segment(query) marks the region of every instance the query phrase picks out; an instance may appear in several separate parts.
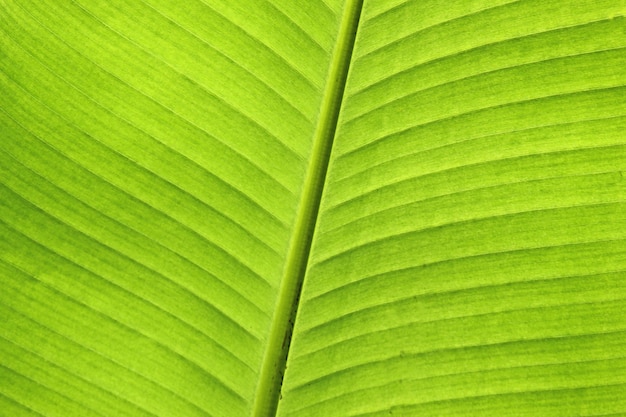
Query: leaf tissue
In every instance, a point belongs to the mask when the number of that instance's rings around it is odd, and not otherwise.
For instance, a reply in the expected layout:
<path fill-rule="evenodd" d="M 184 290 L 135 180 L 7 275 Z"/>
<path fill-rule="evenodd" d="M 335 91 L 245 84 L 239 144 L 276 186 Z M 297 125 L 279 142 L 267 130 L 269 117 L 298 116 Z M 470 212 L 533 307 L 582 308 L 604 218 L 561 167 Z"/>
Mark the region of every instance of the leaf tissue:
<path fill-rule="evenodd" d="M 1 0 L 0 5 L 0 417 L 223 417 L 526 416 L 531 417 L 626 416 L 626 0 L 184 0 Z"/>

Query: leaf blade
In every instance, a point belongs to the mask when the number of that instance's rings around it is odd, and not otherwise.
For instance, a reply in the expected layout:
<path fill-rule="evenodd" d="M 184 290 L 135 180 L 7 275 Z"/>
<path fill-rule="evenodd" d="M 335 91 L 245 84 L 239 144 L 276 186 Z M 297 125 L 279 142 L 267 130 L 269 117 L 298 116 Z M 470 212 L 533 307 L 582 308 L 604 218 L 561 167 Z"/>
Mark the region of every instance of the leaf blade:
<path fill-rule="evenodd" d="M 624 302 L 625 236 L 623 97 L 623 3 L 617 2 L 586 3 L 476 2 L 457 5 L 459 13 L 434 1 L 383 5 L 366 2 L 339 126 L 297 320 L 279 415 L 291 416 L 474 415 L 587 415 L 623 413 Z"/>

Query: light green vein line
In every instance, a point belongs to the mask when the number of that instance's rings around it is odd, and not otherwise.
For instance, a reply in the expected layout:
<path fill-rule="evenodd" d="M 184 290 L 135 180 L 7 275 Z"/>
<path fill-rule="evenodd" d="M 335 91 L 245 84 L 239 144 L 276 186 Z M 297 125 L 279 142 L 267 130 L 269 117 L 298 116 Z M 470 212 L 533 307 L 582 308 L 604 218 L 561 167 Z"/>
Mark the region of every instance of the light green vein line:
<path fill-rule="evenodd" d="M 277 301 L 253 406 L 253 417 L 271 417 L 275 415 L 280 393 L 294 322 L 316 222 L 338 118 L 362 8 L 363 0 L 347 0 L 343 13 L 339 34 L 330 65 L 318 122 L 313 140 L 313 147 L 304 185 L 295 225 L 279 290 Z"/>

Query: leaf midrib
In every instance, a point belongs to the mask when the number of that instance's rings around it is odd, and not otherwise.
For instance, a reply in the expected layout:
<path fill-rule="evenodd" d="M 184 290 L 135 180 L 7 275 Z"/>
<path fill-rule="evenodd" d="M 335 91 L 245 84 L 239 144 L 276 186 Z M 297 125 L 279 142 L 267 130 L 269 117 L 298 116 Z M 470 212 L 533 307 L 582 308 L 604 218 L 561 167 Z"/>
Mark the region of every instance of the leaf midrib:
<path fill-rule="evenodd" d="M 253 417 L 270 417 L 275 415 L 278 402 L 290 344 L 293 325 L 297 312 L 303 280 L 305 274 L 333 143 L 340 111 L 362 8 L 363 0 L 347 0 L 343 11 L 337 40 L 331 60 L 319 115 L 313 139 L 313 146 L 306 174 L 301 198 L 278 293 L 277 301 L 264 356 L 252 410 Z"/>

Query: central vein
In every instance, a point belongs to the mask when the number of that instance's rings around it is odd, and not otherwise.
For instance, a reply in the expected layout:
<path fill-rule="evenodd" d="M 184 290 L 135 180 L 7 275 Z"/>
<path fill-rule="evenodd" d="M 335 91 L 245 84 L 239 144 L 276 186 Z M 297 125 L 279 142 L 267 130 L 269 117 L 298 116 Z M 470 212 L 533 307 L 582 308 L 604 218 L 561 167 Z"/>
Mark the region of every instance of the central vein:
<path fill-rule="evenodd" d="M 321 110 L 315 133 L 311 158 L 307 171 L 295 226 L 279 291 L 278 298 L 255 399 L 253 410 L 253 417 L 271 417 L 275 415 L 290 345 L 292 332 L 307 264 L 334 138 L 361 12 L 363 0 L 347 0 L 344 9 L 337 42 L 335 46 L 324 92 Z"/>

